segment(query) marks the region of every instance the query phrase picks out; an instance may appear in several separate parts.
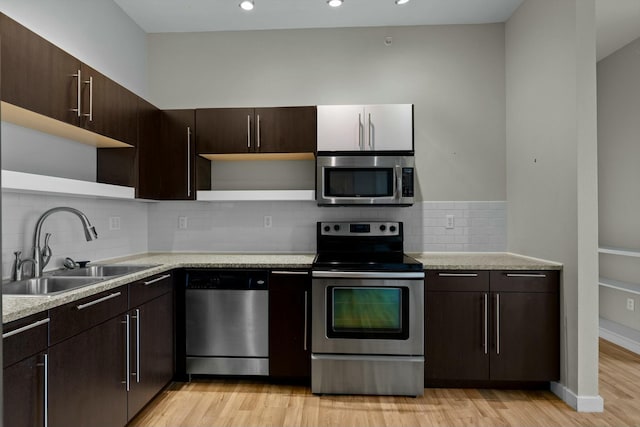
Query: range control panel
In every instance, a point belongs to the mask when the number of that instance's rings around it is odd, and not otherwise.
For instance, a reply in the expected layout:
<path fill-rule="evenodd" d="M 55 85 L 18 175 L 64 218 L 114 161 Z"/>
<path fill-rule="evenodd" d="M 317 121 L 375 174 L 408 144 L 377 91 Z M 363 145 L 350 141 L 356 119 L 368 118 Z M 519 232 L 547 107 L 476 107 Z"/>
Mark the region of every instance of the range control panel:
<path fill-rule="evenodd" d="M 401 232 L 401 226 L 399 222 L 380 222 L 377 221 L 373 222 L 321 222 L 319 229 L 321 235 L 326 236 L 398 236 Z"/>

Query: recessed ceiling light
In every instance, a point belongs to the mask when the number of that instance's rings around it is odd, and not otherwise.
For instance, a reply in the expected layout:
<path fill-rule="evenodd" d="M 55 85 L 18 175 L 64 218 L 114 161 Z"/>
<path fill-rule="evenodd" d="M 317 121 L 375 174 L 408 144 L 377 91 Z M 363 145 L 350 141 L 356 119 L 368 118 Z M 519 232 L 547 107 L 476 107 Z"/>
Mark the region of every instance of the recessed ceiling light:
<path fill-rule="evenodd" d="M 403 5 L 409 2 L 411 0 L 395 0 L 395 4 L 398 5 Z"/>
<path fill-rule="evenodd" d="M 342 5 L 343 4 L 343 0 L 328 0 L 327 3 L 329 6 L 334 7 L 338 7 Z"/>
<path fill-rule="evenodd" d="M 243 10 L 248 11 L 252 10 L 254 8 L 254 4 L 253 0 L 243 0 L 239 5 Z"/>

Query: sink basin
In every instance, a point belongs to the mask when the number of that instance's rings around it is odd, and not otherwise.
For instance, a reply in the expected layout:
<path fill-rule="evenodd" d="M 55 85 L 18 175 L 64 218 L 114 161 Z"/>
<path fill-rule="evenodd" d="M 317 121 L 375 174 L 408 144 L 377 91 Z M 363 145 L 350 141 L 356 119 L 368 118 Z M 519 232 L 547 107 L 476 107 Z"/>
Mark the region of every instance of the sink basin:
<path fill-rule="evenodd" d="M 96 265 L 72 270 L 64 270 L 53 273 L 54 276 L 61 277 L 61 276 L 68 277 L 91 277 L 108 278 L 138 272 L 153 267 L 148 265 Z"/>
<path fill-rule="evenodd" d="M 2 285 L 2 293 L 8 295 L 35 296 L 42 296 L 53 295 L 99 282 L 103 278 L 75 277 L 55 277 L 52 276 L 29 279 Z"/>

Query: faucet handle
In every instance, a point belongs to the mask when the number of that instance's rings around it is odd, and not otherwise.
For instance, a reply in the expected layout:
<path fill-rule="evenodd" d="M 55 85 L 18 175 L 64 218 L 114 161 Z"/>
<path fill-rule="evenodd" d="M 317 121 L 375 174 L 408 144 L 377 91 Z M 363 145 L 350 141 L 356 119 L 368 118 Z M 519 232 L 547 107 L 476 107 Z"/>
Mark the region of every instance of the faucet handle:
<path fill-rule="evenodd" d="M 78 267 L 78 265 L 72 258 L 68 257 L 66 257 L 63 263 L 64 267 L 68 269 L 74 269 Z"/>

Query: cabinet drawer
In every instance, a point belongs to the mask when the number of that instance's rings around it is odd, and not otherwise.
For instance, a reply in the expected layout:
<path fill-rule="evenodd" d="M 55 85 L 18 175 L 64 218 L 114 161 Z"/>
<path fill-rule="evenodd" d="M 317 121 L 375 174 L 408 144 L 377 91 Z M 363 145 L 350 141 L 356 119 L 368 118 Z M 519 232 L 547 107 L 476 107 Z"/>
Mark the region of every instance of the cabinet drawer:
<path fill-rule="evenodd" d="M 35 354 L 46 350 L 48 337 L 48 327 L 49 321 L 48 312 L 42 312 L 4 325 L 3 330 L 3 367 L 6 367 Z"/>
<path fill-rule="evenodd" d="M 559 271 L 555 270 L 545 270 L 521 271 L 513 270 L 511 271 L 492 271 L 490 280 L 491 284 L 491 291 L 496 292 L 529 292 L 552 293 L 559 292 Z"/>
<path fill-rule="evenodd" d="M 425 291 L 455 291 L 462 292 L 485 291 L 489 291 L 489 271 L 476 271 L 454 270 L 431 270 L 426 272 L 425 281 Z"/>
<path fill-rule="evenodd" d="M 127 311 L 128 295 L 128 286 L 122 286 L 52 309 L 50 312 L 50 345 L 52 345 L 86 330 L 92 327 Z"/>
<path fill-rule="evenodd" d="M 131 308 L 136 307 L 159 296 L 172 291 L 173 285 L 172 274 L 169 272 L 164 272 L 133 283 L 129 284 L 129 305 Z"/>

